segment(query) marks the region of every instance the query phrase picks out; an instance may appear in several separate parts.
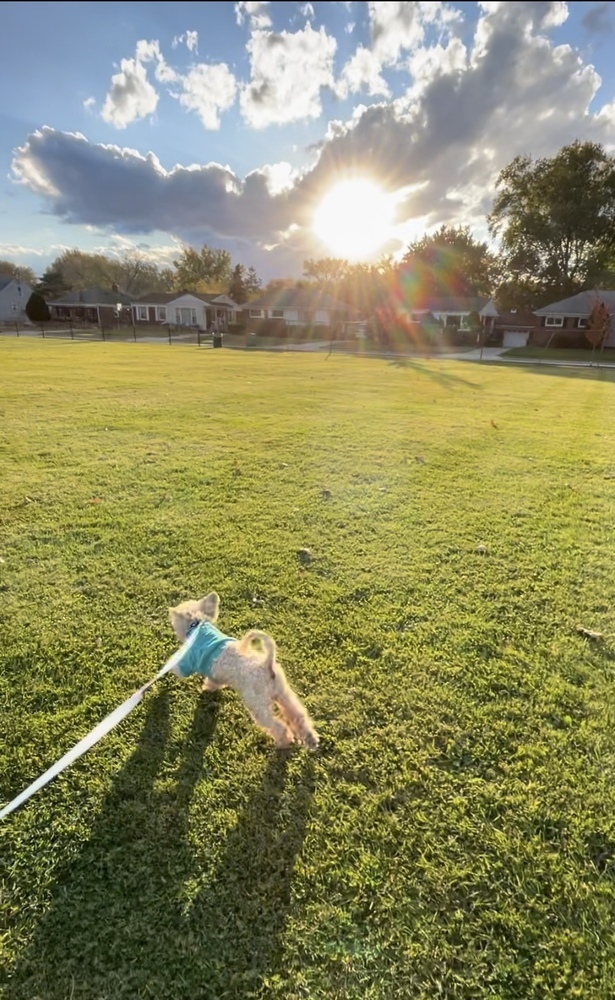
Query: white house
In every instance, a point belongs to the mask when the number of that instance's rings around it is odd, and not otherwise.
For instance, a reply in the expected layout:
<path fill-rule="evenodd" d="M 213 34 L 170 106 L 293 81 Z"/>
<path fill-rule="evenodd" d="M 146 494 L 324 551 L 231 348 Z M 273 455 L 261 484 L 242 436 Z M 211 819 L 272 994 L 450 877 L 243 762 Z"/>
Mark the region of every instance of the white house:
<path fill-rule="evenodd" d="M 133 302 L 132 309 L 135 324 L 162 325 L 193 327 L 208 329 L 214 320 L 221 320 L 225 323 L 234 321 L 239 307 L 226 295 L 215 296 L 198 293 L 152 293 L 143 296 Z"/>
<path fill-rule="evenodd" d="M 9 275 L 0 275 L 0 323 L 17 322 L 27 322 L 25 307 L 32 292 L 31 286 Z"/>

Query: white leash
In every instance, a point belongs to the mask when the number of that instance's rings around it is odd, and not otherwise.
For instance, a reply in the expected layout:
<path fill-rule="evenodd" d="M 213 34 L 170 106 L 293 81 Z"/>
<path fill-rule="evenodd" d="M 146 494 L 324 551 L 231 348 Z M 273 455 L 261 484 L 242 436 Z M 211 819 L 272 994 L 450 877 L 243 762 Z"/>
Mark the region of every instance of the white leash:
<path fill-rule="evenodd" d="M 198 636 L 196 628 L 184 643 L 171 657 L 154 678 L 145 684 L 128 699 L 111 713 L 49 769 L 0 811 L 0 820 L 5 818 L 25 802 L 34 794 L 73 763 L 122 721 L 141 701 L 145 693 L 149 689 L 162 677 L 174 668 Z"/>

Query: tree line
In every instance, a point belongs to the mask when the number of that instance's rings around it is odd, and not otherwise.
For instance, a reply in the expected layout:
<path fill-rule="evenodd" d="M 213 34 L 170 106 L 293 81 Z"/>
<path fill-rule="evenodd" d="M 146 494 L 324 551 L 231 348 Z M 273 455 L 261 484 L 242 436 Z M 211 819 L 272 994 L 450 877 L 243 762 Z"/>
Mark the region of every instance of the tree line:
<path fill-rule="evenodd" d="M 493 207 L 485 222 L 498 250 L 475 238 L 468 226 L 445 226 L 410 243 L 400 261 L 387 257 L 375 263 L 353 263 L 337 258 L 309 259 L 304 262 L 304 278 L 365 315 L 398 298 L 400 303 L 444 297 L 493 296 L 501 309 L 534 309 L 586 289 L 612 286 L 615 279 L 615 159 L 599 143 L 574 141 L 552 157 L 517 156 L 497 178 Z M 229 252 L 204 246 L 199 250 L 185 247 L 172 267 L 160 267 L 137 253 L 120 259 L 74 250 L 64 251 L 49 267 L 38 283 L 32 271 L 0 260 L 0 272 L 17 273 L 47 297 L 94 285 L 119 289 L 137 297 L 150 291 L 225 291 L 241 305 L 262 290 L 255 269 L 232 264 Z M 297 282 L 284 279 L 268 283 L 269 292 Z"/>
<path fill-rule="evenodd" d="M 68 291 L 96 287 L 119 291 L 136 298 L 151 293 L 183 291 L 229 294 L 240 305 L 261 291 L 262 283 L 253 267 L 247 268 L 240 263 L 233 266 L 230 254 L 226 251 L 204 245 L 199 250 L 185 246 L 171 267 L 160 266 L 139 252 L 128 253 L 119 258 L 99 253 L 90 253 L 76 249 L 64 250 L 48 267 L 39 279 L 30 267 L 24 267 L 7 260 L 0 260 L 0 275 L 8 274 L 29 284 L 37 294 L 46 299 L 56 298 Z"/>

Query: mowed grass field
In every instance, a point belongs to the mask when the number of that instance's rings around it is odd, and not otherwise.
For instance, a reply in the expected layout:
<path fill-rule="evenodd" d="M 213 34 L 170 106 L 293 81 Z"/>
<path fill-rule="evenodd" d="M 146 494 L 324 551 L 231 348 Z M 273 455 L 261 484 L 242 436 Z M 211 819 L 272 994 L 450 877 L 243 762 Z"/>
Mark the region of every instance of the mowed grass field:
<path fill-rule="evenodd" d="M 612 1000 L 615 993 L 615 541 L 615 378 L 612 373 L 421 361 L 396 366 L 378 359 L 208 351 L 178 346 L 0 342 L 0 800 L 12 798 L 156 671 L 176 647 L 167 619 L 168 604 L 216 588 L 221 595 L 221 628 L 234 635 L 256 626 L 274 634 L 289 678 L 308 705 L 323 739 L 319 753 L 278 754 L 230 691 L 204 696 L 195 685 L 166 677 L 115 732 L 0 826 L 1 897 L 0 994 L 4 1000 L 234 1000 L 499 998 Z M 607 635 L 594 642 L 576 633 L 579 624 Z"/>

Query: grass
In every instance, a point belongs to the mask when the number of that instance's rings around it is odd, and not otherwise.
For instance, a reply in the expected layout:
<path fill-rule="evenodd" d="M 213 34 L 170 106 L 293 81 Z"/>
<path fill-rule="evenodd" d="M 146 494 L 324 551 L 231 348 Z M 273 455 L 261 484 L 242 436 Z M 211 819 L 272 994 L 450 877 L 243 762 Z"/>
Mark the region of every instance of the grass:
<path fill-rule="evenodd" d="M 592 353 L 591 348 L 586 350 L 580 349 L 533 347 L 524 347 L 522 348 L 511 348 L 503 353 L 504 357 L 530 358 L 574 362 L 582 361 L 587 363 L 600 364 L 615 364 L 615 349 L 606 349 L 602 352 L 598 350 Z"/>
<path fill-rule="evenodd" d="M 166 678 L 118 730 L 0 826 L 1 891 L 0 994 L 4 1000 L 230 1000 L 368 1000 L 611 999 L 615 993 L 615 809 L 614 642 L 582 640 L 575 625 L 615 633 L 613 541 L 615 378 L 606 372 L 277 354 L 171 351 L 167 347 L 6 339 L 0 342 L 0 613 L 0 797 L 11 798 L 159 668 L 174 647 L 165 611 L 170 602 L 213 586 L 221 593 L 221 627 L 235 635 L 254 625 L 272 631 L 291 681 L 305 698 L 322 734 L 321 751 L 278 756 L 231 692 L 204 697 L 193 685 Z M 313 561 L 304 569 L 296 555 L 305 546 Z"/>

